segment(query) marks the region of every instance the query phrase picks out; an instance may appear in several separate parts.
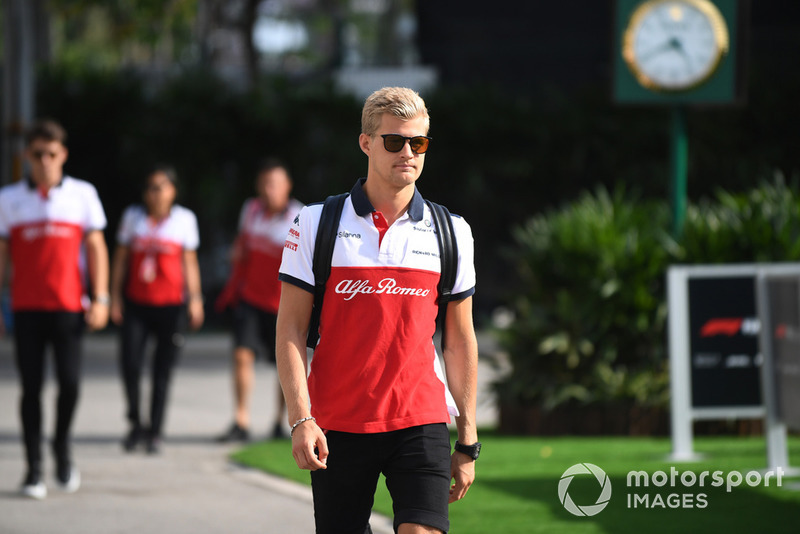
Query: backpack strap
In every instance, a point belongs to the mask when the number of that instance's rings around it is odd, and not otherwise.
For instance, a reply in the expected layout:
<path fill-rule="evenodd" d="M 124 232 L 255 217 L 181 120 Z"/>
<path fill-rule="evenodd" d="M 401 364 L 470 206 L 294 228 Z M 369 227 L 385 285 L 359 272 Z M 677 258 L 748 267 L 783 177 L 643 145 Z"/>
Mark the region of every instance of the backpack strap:
<path fill-rule="evenodd" d="M 442 350 L 446 347 L 445 330 L 445 322 L 447 305 L 451 298 L 452 291 L 456 281 L 458 252 L 456 240 L 450 212 L 442 205 L 426 200 L 426 203 L 431 211 L 440 252 L 441 272 L 438 287 L 438 302 L 439 310 L 436 320 L 442 335 Z"/>
<path fill-rule="evenodd" d="M 307 347 L 314 349 L 319 339 L 319 320 L 327 281 L 330 275 L 332 256 L 339 224 L 345 201 L 349 193 L 329 196 L 324 202 L 316 237 L 312 266 L 315 280 L 314 301 L 312 309 L 307 340 Z"/>

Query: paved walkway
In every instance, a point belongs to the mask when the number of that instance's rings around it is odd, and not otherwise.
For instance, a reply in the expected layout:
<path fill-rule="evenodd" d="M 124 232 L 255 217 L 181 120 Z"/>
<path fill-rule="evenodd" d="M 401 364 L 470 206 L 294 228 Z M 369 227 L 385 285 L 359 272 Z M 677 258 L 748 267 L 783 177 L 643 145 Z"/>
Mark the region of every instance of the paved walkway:
<path fill-rule="evenodd" d="M 73 457 L 84 478 L 80 492 L 70 495 L 59 493 L 53 481 L 53 466 L 47 445 L 43 447 L 49 495 L 43 502 L 18 497 L 18 487 L 25 472 L 18 419 L 18 388 L 10 341 L 0 339 L 0 534 L 142 534 L 289 533 L 314 532 L 310 488 L 232 464 L 227 457 L 237 446 L 221 446 L 211 439 L 229 424 L 232 411 L 229 358 L 230 342 L 228 336 L 199 334 L 190 336 L 181 361 L 175 373 L 167 417 L 164 450 L 160 456 L 123 453 L 119 443 L 126 430 L 121 384 L 116 370 L 116 338 L 106 335 L 88 336 L 81 398 L 74 427 Z M 257 369 L 253 408 L 253 430 L 266 435 L 275 400 L 277 383 L 274 371 L 262 364 Z M 47 437 L 52 430 L 56 387 L 51 377 L 43 396 Z M 480 397 L 479 424 L 490 425 L 497 419 L 493 405 L 484 393 Z M 392 532 L 390 519 L 373 515 L 373 529 L 377 534 Z M 490 380 L 489 366 L 481 365 L 482 384 Z"/>

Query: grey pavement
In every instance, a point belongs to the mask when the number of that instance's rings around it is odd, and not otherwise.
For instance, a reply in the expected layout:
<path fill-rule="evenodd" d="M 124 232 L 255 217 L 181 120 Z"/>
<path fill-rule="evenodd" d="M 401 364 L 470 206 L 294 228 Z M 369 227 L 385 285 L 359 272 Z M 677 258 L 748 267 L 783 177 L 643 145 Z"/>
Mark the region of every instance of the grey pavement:
<path fill-rule="evenodd" d="M 216 444 L 212 438 L 230 425 L 232 410 L 229 337 L 225 335 L 191 334 L 174 375 L 165 426 L 164 449 L 162 455 L 124 454 L 119 443 L 126 430 L 122 391 L 116 368 L 117 339 L 107 334 L 87 335 L 81 397 L 73 429 L 73 457 L 82 474 L 82 487 L 76 494 L 59 493 L 53 480 L 53 465 L 47 444 L 43 444 L 48 498 L 39 502 L 19 496 L 18 489 L 25 472 L 18 414 L 19 389 L 13 362 L 13 348 L 9 340 L 0 338 L 0 534 L 139 534 L 143 532 L 178 534 L 219 533 L 256 534 L 314 532 L 311 494 L 309 487 L 233 464 L 228 457 L 238 446 Z M 274 369 L 258 362 L 252 409 L 252 430 L 255 438 L 266 437 L 275 408 L 277 381 Z M 480 366 L 479 426 L 494 426 L 497 412 L 486 387 L 494 372 L 484 362 Z M 45 437 L 51 437 L 56 389 L 51 366 L 43 398 Z M 372 526 L 376 534 L 392 532 L 390 519 L 373 513 Z M 482 351 L 492 350 L 487 338 L 481 337 Z M 147 398 L 148 376 L 143 377 L 143 398 Z"/>

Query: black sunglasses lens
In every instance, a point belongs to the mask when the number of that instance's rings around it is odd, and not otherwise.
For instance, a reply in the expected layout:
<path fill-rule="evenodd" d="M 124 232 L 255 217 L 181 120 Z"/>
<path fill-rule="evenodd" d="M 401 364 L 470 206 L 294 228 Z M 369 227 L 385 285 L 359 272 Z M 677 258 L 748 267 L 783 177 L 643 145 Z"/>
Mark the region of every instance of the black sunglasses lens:
<path fill-rule="evenodd" d="M 421 136 L 417 136 L 410 139 L 410 145 L 411 149 L 414 153 L 421 154 L 426 152 L 428 148 L 430 139 Z"/>
<path fill-rule="evenodd" d="M 385 149 L 390 152 L 398 152 L 402 150 L 405 143 L 405 137 L 398 135 L 391 134 L 383 136 Z"/>

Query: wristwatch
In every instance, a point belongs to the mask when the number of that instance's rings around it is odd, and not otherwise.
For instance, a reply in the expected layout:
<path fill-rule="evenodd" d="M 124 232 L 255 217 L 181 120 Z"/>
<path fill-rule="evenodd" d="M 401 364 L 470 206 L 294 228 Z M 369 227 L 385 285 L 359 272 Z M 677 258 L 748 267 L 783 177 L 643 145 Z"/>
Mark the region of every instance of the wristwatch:
<path fill-rule="evenodd" d="M 477 442 L 472 445 L 466 445 L 459 443 L 461 442 L 456 441 L 454 447 L 455 451 L 459 452 L 466 455 L 470 457 L 474 460 L 477 460 L 480 454 L 481 447 L 481 443 Z"/>

